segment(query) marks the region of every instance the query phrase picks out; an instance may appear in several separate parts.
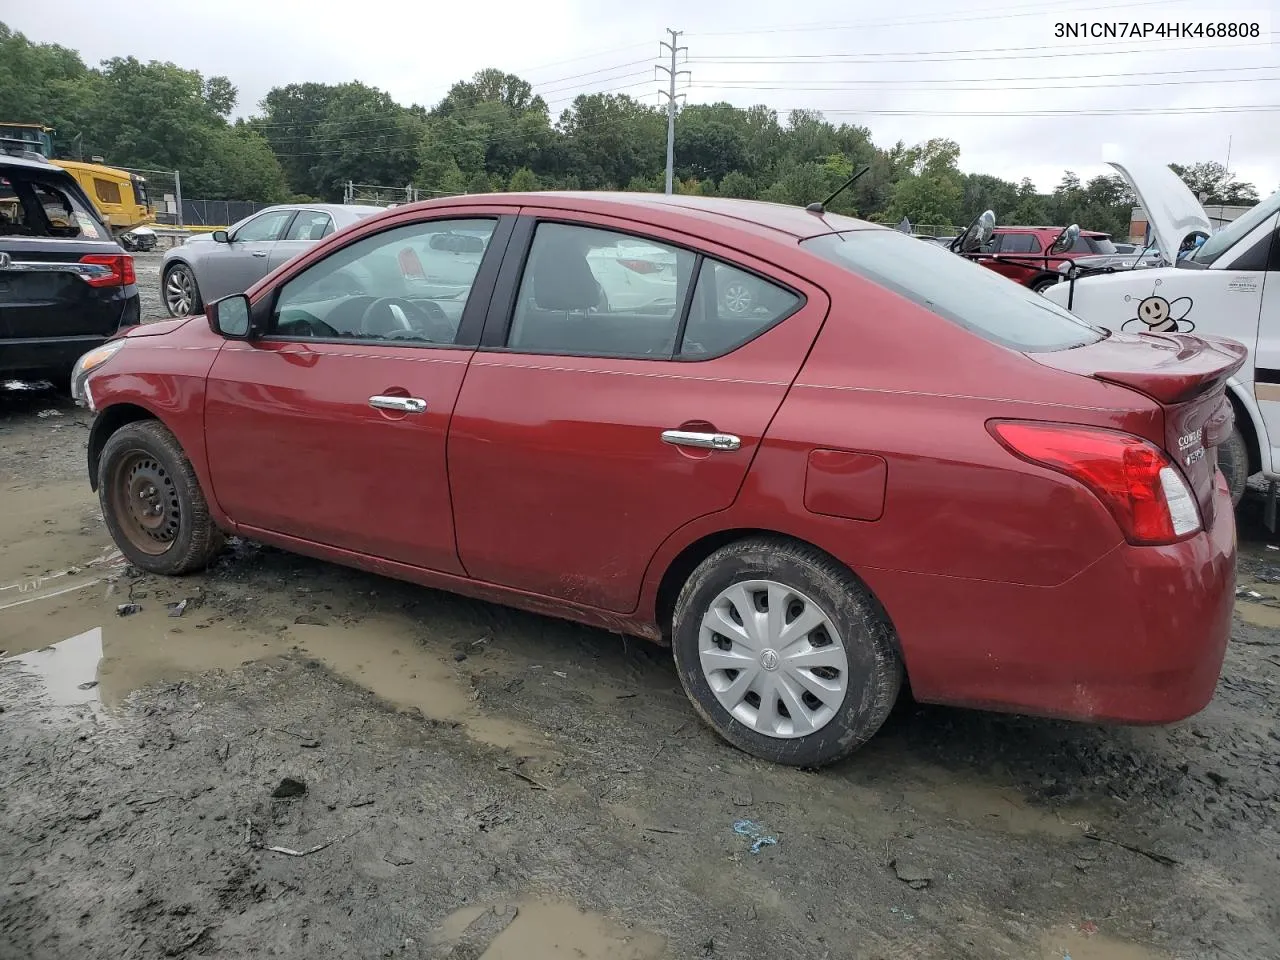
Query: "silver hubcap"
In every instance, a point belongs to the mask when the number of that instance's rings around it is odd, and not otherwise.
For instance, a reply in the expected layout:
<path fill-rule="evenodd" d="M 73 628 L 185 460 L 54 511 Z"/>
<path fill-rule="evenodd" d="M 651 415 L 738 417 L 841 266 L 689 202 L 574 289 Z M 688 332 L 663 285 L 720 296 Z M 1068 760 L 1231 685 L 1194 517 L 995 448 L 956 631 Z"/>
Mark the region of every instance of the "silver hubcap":
<path fill-rule="evenodd" d="M 165 288 L 166 305 L 174 316 L 186 316 L 191 313 L 194 301 L 194 283 L 188 271 L 182 268 L 176 268 L 169 273 Z"/>
<path fill-rule="evenodd" d="M 752 302 L 751 291 L 743 284 L 731 284 L 725 290 L 724 299 L 726 308 L 733 313 L 742 313 L 751 308 Z"/>
<path fill-rule="evenodd" d="M 702 619 L 699 640 L 699 655 L 703 674 L 719 702 L 738 722 L 760 734 L 781 739 L 799 738 L 813 733 L 828 724 L 845 699 L 848 683 L 848 661 L 843 642 L 829 617 L 812 599 L 771 579 L 740 582 L 719 593 Z"/>

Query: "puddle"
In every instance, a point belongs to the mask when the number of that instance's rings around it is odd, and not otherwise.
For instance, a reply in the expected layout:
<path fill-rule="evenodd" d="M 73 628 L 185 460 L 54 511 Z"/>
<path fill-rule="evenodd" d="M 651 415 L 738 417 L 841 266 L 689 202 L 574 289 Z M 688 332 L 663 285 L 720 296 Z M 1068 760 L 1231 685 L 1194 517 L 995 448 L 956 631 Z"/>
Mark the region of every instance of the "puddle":
<path fill-rule="evenodd" d="M 42 701 L 61 707 L 98 706 L 100 699 L 98 677 L 99 664 L 102 658 L 102 631 L 96 628 L 50 646 L 24 654 L 6 658 L 3 662 L 37 679 Z"/>
<path fill-rule="evenodd" d="M 1068 839 L 1080 837 L 1087 828 L 1086 820 L 1099 819 L 1078 807 L 1064 807 L 1061 811 L 1034 806 L 1017 790 L 979 783 L 967 783 L 957 779 L 957 774 L 937 769 L 929 774 L 924 784 L 903 790 L 906 802 L 912 807 L 949 819 L 1019 836 L 1038 835 Z"/>
<path fill-rule="evenodd" d="M 459 723 L 477 741 L 529 757 L 549 753 L 547 738 L 514 722 L 487 715 L 478 708 L 466 675 L 471 664 L 456 664 L 446 643 L 422 644 L 422 625 L 403 615 L 366 616 L 353 625 L 334 620 L 326 626 L 292 625 L 294 598 L 263 584 L 262 610 L 274 610 L 284 622 L 276 629 L 254 629 L 217 616 L 212 608 L 191 607 L 183 617 L 169 618 L 167 605 L 193 595 L 198 581 L 158 578 L 136 596 L 142 611 L 120 618 L 115 608 L 130 599 L 127 581 L 108 582 L 124 564 L 102 525 L 96 497 L 82 481 L 32 486 L 16 480 L 2 485 L 6 506 L 0 518 L 0 654 L 26 654 L 54 644 L 60 650 L 96 630 L 102 658 L 95 695 L 109 710 L 138 688 L 215 670 L 234 670 L 244 662 L 293 652 L 295 647 L 399 708 L 420 710 L 429 719 Z"/>
<path fill-rule="evenodd" d="M 628 929 L 604 916 L 583 911 L 572 904 L 560 902 L 523 901 L 516 904 L 514 920 L 495 920 L 489 907 L 469 907 L 452 914 L 441 926 L 438 942 L 456 944 L 454 951 L 483 960 L 660 960 L 667 955 L 666 938 L 653 933 Z"/>
<path fill-rule="evenodd" d="M 1123 942 L 1097 933 L 1090 935 L 1072 927 L 1065 927 L 1047 933 L 1041 940 L 1039 960 L 1169 960 L 1168 955 L 1140 945 Z"/>
<path fill-rule="evenodd" d="M 74 642 L 92 633 L 102 661 L 97 673 L 100 687 L 96 692 L 107 709 L 118 706 L 133 690 L 215 670 L 233 671 L 245 662 L 301 651 L 399 708 L 420 710 L 427 718 L 460 723 L 475 740 L 531 757 L 548 752 L 547 739 L 516 723 L 482 713 L 472 700 L 468 683 L 459 677 L 452 661 L 414 640 L 412 624 L 369 618 L 356 625 L 290 626 L 274 634 L 251 630 L 211 616 L 212 611 L 194 607 L 181 618 L 169 617 L 165 599 L 142 598 L 142 611 L 126 617 L 116 616 L 115 606 L 127 596 L 122 592 L 107 598 L 105 584 L 64 577 L 50 580 L 42 589 L 13 601 L 0 600 L 0 648 L 13 652 L 53 645 L 59 650 L 73 642 L 58 640 L 72 633 Z M 23 656 L 45 655 L 40 650 Z M 180 595 L 165 596 L 174 602 Z"/>

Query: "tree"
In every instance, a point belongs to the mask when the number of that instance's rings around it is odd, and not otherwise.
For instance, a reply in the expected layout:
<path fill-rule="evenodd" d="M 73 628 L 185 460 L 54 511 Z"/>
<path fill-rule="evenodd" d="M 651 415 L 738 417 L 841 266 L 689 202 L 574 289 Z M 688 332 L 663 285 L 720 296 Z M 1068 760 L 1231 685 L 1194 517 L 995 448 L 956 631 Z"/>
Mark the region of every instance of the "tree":
<path fill-rule="evenodd" d="M 622 94 L 590 94 L 577 97 L 569 108 L 563 112 L 557 125 L 564 147 L 561 159 L 561 172 L 574 174 L 586 189 L 616 189 L 631 182 L 634 177 L 661 174 L 665 165 L 665 119 L 659 111 Z"/>
<path fill-rule="evenodd" d="M 513 192 L 527 192 L 538 191 L 541 187 L 537 177 L 528 167 L 522 167 L 513 173 L 509 182 L 508 189 Z"/>
<path fill-rule="evenodd" d="M 1256 203 L 1259 198 L 1257 189 L 1253 184 L 1237 181 L 1235 175 L 1230 173 L 1224 165 L 1213 161 L 1206 161 L 1187 166 L 1176 164 L 1169 165 L 1202 202 L 1212 205 L 1240 205 Z"/>

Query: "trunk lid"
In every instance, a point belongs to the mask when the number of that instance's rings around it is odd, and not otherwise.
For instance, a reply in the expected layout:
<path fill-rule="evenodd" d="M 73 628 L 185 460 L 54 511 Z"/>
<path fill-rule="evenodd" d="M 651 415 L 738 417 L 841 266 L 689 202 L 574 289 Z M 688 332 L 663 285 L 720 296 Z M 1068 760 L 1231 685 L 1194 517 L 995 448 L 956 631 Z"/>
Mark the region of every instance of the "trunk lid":
<path fill-rule="evenodd" d="M 1115 334 L 1096 343 L 1076 349 L 1030 355 L 1037 362 L 1057 369 L 1130 389 L 1158 403 L 1163 411 L 1162 435 L 1146 437 L 1161 446 L 1186 477 L 1199 504 L 1206 525 L 1212 522 L 1217 460 L 1216 449 L 1229 435 L 1233 426 L 1232 408 L 1226 394 L 1226 381 L 1244 365 L 1248 349 L 1233 341 L 1182 334 L 1146 334 L 1131 335 Z"/>

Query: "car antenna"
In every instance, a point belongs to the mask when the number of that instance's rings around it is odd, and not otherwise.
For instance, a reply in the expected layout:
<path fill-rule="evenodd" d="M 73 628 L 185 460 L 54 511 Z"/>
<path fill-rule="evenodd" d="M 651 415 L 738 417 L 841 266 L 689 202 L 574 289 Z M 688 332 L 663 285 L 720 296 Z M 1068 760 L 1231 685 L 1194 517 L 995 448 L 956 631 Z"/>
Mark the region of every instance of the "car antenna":
<path fill-rule="evenodd" d="M 869 171 L 870 165 L 864 167 L 845 182 L 823 201 L 811 203 L 805 207 L 806 211 L 821 216 L 825 214 L 825 207 L 862 176 Z"/>

